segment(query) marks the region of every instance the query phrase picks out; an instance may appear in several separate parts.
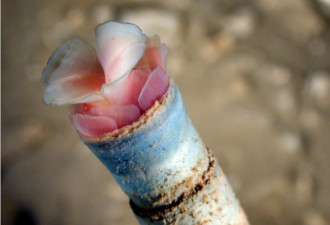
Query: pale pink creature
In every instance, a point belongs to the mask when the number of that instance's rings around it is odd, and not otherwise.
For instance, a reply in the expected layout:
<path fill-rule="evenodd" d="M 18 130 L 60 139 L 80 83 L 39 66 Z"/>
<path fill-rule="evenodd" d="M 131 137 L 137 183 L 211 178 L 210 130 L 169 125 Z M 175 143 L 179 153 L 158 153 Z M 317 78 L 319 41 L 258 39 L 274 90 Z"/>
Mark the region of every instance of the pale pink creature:
<path fill-rule="evenodd" d="M 70 118 L 82 137 L 98 137 L 130 124 L 135 121 L 157 101 L 165 94 L 169 86 L 169 76 L 165 70 L 166 47 L 160 41 L 158 36 L 146 37 L 137 25 L 108 22 L 96 27 L 96 50 L 80 37 L 75 37 L 63 43 L 55 52 L 47 64 L 42 76 L 42 81 L 45 86 L 44 97 L 45 104 L 72 104 L 73 108 Z"/>

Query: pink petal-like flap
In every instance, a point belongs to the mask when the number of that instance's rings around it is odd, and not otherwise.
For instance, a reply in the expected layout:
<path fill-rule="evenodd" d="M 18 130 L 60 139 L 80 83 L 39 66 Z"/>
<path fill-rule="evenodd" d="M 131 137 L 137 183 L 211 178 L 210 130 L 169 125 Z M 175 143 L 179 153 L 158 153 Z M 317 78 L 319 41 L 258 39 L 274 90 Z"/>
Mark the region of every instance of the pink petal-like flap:
<path fill-rule="evenodd" d="M 116 123 L 118 127 L 119 128 L 124 127 L 122 126 L 128 125 L 137 120 L 141 116 L 140 111 L 138 107 L 134 105 L 106 105 L 102 104 L 95 106 L 94 106 L 90 109 L 89 113 L 92 115 L 97 115 L 111 117 Z"/>
<path fill-rule="evenodd" d="M 102 93 L 107 97 L 109 101 L 118 104 L 126 105 L 127 104 L 133 104 L 138 105 L 138 98 L 142 89 L 146 82 L 151 71 L 151 70 L 147 68 L 145 69 L 138 69 L 131 71 L 131 72 L 128 76 L 123 79 L 117 81 L 103 86 L 103 88 Z"/>
<path fill-rule="evenodd" d="M 58 105 L 70 103 L 86 102 L 102 100 L 103 99 L 102 95 L 98 94 L 104 81 L 103 71 L 99 63 L 94 49 L 84 40 L 78 37 L 75 37 L 65 42 L 57 49 L 49 60 L 46 67 L 43 72 L 41 80 L 45 86 L 44 97 L 44 102 L 47 104 L 58 104 Z"/>
<path fill-rule="evenodd" d="M 147 58 L 149 65 L 151 69 L 152 70 L 159 66 L 164 70 L 165 70 L 165 59 L 167 54 L 167 50 L 165 45 L 163 44 L 161 44 L 160 39 L 158 35 L 156 35 L 148 39 L 147 43 L 147 47 L 145 53 L 146 58 Z"/>
<path fill-rule="evenodd" d="M 70 118 L 75 127 L 80 134 L 84 137 L 97 137 L 103 134 L 105 134 L 113 131 L 117 129 L 117 125 L 115 121 L 112 119 L 108 117 L 104 116 L 92 116 L 80 114 L 71 114 Z"/>
<path fill-rule="evenodd" d="M 96 31 L 96 35 L 97 53 L 104 70 L 106 83 L 108 83 L 116 80 L 123 76 L 127 75 L 138 62 L 143 55 L 146 46 L 145 41 L 146 41 L 146 37 L 142 32 L 140 28 L 135 25 L 126 23 L 126 24 L 119 23 L 115 22 L 107 22 L 97 27 Z"/>
<path fill-rule="evenodd" d="M 150 74 L 146 83 L 142 90 L 138 99 L 139 107 L 145 111 L 146 111 L 154 104 L 155 100 L 159 100 L 166 92 L 168 90 L 169 84 L 169 78 L 165 71 L 160 67 L 157 67 L 157 68 L 153 70 L 151 74 Z"/>

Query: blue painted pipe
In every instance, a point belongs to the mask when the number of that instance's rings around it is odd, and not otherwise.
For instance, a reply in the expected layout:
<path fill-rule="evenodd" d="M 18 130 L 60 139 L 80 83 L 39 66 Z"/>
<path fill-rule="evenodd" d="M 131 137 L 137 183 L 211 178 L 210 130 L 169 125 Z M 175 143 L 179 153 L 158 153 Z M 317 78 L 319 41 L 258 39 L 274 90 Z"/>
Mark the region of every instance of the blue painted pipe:
<path fill-rule="evenodd" d="M 105 137 L 98 139 L 82 139 L 89 148 L 102 162 L 108 168 L 123 190 L 129 196 L 131 206 L 140 224 L 248 224 L 247 220 L 226 179 L 210 150 L 205 147 L 198 133 L 192 124 L 177 86 L 171 79 L 169 89 L 166 95 L 157 103 L 137 122 Z"/>

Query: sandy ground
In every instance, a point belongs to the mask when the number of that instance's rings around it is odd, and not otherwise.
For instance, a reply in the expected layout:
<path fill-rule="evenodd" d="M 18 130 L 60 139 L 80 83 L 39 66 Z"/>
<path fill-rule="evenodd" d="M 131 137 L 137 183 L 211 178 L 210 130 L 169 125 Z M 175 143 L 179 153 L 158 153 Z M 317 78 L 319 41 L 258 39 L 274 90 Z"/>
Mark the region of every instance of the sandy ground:
<path fill-rule="evenodd" d="M 214 150 L 219 161 L 243 206 L 252 225 L 280 225 L 284 224 L 321 225 L 330 224 L 330 43 L 328 8 L 318 8 L 308 0 L 278 1 L 274 0 L 174 1 L 128 1 L 111 0 L 81 1 L 3 0 L 2 5 L 2 171 L 2 224 L 45 224 L 50 225 L 83 224 L 111 224 L 116 225 L 137 224 L 128 204 L 128 200 L 105 168 L 80 141 L 68 118 L 69 110 L 65 107 L 52 107 L 42 104 L 41 72 L 52 52 L 66 39 L 78 34 L 94 44 L 94 27 L 98 24 L 110 20 L 128 21 L 138 24 L 148 34 L 158 33 L 169 48 L 167 66 L 180 89 L 191 117 L 205 143 Z"/>

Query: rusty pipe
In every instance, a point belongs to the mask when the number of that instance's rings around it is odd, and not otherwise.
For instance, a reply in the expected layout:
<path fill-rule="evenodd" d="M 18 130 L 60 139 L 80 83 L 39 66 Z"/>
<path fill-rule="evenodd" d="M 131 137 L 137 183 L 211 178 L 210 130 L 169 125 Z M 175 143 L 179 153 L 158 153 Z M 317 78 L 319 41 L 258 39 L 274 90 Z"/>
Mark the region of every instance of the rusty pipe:
<path fill-rule="evenodd" d="M 158 103 L 158 100 L 151 109 L 135 123 L 101 138 L 82 138 L 85 143 L 107 168 L 130 199 L 130 204 L 140 224 L 180 224 L 184 225 L 193 224 L 234 224 L 238 225 L 249 224 L 227 180 L 210 149 L 205 146 L 196 130 L 191 122 L 179 91 L 175 83 L 171 79 L 169 90 Z"/>
<path fill-rule="evenodd" d="M 58 105 L 73 104 L 71 119 L 82 139 L 89 148 L 104 164 L 130 199 L 130 204 L 140 224 L 249 224 L 227 181 L 211 151 L 205 146 L 188 115 L 178 88 L 168 74 L 165 66 L 166 48 L 157 36 L 149 37 L 143 34 L 140 28 L 133 24 L 126 24 L 110 21 L 99 26 L 96 30 L 96 50 L 83 39 L 76 37 L 64 42 L 54 53 L 43 72 L 42 81 L 45 86 L 44 97 L 45 103 Z"/>

